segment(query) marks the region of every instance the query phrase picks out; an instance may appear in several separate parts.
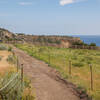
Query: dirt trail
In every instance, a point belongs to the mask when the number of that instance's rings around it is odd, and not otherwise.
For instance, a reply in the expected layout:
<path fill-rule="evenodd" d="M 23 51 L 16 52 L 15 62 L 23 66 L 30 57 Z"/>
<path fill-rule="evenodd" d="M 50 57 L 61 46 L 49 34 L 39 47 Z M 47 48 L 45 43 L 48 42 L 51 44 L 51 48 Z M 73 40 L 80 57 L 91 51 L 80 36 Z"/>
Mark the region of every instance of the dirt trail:
<path fill-rule="evenodd" d="M 75 94 L 75 90 L 70 86 L 66 84 L 58 77 L 59 75 L 56 71 L 43 62 L 29 56 L 29 55 L 22 51 L 18 49 L 14 48 L 14 51 L 19 58 L 20 59 L 20 63 L 25 64 L 23 65 L 24 67 L 24 74 L 28 75 L 30 77 L 32 84 L 35 88 L 36 94 L 36 100 L 80 100 L 80 98 L 76 95 Z"/>

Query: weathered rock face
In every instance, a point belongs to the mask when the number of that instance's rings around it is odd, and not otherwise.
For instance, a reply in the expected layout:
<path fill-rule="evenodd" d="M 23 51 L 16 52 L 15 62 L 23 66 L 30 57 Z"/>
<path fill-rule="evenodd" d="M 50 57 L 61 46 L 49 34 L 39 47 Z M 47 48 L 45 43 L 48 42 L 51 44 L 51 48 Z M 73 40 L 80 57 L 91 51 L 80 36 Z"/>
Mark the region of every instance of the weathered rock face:
<path fill-rule="evenodd" d="M 19 34 L 18 33 L 17 38 L 21 39 L 26 42 L 35 44 L 36 45 L 42 45 L 46 46 L 44 45 L 49 46 L 61 47 L 68 48 L 75 42 L 83 42 L 79 39 L 81 38 L 77 38 L 66 36 L 35 36 L 37 35 L 33 36 L 35 35 L 29 35 Z"/>
<path fill-rule="evenodd" d="M 58 47 L 69 48 L 73 43 L 78 42 L 83 42 L 79 39 L 81 38 L 70 37 L 68 36 L 43 36 L 31 35 L 19 34 L 15 34 L 5 29 L 0 28 L 0 40 L 5 41 L 3 42 L 8 42 L 12 43 L 16 42 L 17 43 L 29 43 L 37 45 L 50 46 Z"/>
<path fill-rule="evenodd" d="M 9 31 L 5 29 L 1 28 L 0 29 L 0 40 L 4 41 L 11 40 L 16 37 L 15 36 L 15 35 Z"/>

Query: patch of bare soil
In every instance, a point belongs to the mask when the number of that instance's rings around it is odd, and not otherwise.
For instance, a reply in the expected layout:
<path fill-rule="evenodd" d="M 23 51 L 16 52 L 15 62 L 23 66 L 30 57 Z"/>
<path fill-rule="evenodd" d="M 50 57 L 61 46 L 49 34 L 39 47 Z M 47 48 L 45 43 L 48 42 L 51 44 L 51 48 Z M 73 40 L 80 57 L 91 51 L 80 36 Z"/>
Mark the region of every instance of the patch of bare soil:
<path fill-rule="evenodd" d="M 36 95 L 36 100 L 88 100 L 87 97 L 87 95 L 82 93 L 81 91 L 76 91 L 76 87 L 72 84 L 62 79 L 57 71 L 53 69 L 43 62 L 38 60 L 34 58 L 29 56 L 29 55 L 22 51 L 16 48 L 14 48 L 15 55 L 16 54 L 19 58 L 20 65 L 21 64 L 23 64 L 24 70 L 24 74 L 28 76 L 29 77 L 30 77 L 32 84 L 35 89 Z"/>
<path fill-rule="evenodd" d="M 3 72 L 7 71 L 10 66 L 10 65 L 7 61 L 8 55 L 12 54 L 11 53 L 7 51 L 0 51 L 1 60 L 0 61 L 0 73 L 5 73 Z"/>

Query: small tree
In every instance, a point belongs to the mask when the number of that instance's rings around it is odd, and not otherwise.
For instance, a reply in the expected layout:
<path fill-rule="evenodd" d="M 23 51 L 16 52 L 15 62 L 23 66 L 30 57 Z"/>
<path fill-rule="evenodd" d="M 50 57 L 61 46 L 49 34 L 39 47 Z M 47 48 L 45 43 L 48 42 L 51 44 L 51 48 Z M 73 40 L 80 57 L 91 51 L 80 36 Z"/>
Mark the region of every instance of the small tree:
<path fill-rule="evenodd" d="M 60 40 L 56 40 L 55 43 L 57 44 L 61 44 L 61 41 Z"/>
<path fill-rule="evenodd" d="M 90 46 L 96 46 L 96 43 L 90 43 Z"/>
<path fill-rule="evenodd" d="M 76 41 L 78 42 L 74 42 L 73 45 L 84 45 L 84 42 L 82 42 Z"/>

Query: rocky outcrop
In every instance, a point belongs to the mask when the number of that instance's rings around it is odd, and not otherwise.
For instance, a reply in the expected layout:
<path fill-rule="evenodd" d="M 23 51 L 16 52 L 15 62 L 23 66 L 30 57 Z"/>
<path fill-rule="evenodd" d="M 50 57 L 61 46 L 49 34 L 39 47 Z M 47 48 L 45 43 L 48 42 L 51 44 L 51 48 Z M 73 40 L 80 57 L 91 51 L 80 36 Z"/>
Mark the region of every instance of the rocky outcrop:
<path fill-rule="evenodd" d="M 80 38 L 71 37 L 67 36 L 47 36 L 41 35 L 43 36 L 29 35 L 19 34 L 18 33 L 17 38 L 19 38 L 26 42 L 35 44 L 36 45 L 44 45 L 49 46 L 62 47 L 68 48 L 75 42 L 82 42 L 80 39 Z"/>
<path fill-rule="evenodd" d="M 15 34 L 5 29 L 1 28 L 0 29 L 0 41 L 6 42 L 9 43 L 30 43 L 36 45 L 52 46 L 57 47 L 62 47 L 67 48 L 71 47 L 73 43 L 78 42 L 83 42 L 79 39 L 81 38 L 74 37 L 64 36 L 47 36 L 41 35 L 43 36 L 31 35 L 26 35 L 21 33 L 19 34 L 17 33 Z"/>
<path fill-rule="evenodd" d="M 1 28 L 0 29 L 0 40 L 2 41 L 6 41 L 10 40 L 8 41 L 15 39 L 16 36 L 14 36 L 16 35 L 11 32 L 5 29 Z"/>

